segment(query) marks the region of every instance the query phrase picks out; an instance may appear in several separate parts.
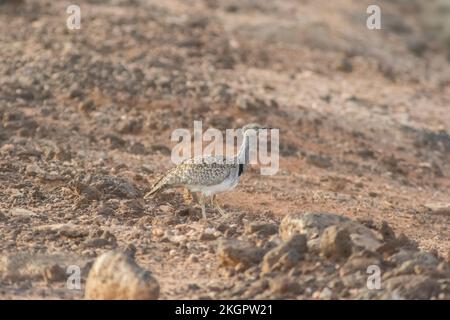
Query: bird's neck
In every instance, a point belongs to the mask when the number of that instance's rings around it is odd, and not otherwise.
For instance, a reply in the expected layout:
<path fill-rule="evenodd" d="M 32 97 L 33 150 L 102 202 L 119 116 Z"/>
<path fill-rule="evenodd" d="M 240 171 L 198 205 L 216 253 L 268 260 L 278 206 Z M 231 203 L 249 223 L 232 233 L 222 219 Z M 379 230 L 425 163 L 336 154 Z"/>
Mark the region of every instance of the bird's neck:
<path fill-rule="evenodd" d="M 243 139 L 241 146 L 237 155 L 237 161 L 240 165 L 241 164 L 247 165 L 249 162 L 249 136 L 244 134 Z"/>

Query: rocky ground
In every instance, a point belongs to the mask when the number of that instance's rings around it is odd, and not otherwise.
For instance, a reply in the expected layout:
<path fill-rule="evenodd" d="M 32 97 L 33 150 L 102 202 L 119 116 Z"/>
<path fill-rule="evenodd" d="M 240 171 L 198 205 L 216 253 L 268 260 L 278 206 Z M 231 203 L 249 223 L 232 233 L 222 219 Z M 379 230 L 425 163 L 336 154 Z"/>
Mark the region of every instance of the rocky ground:
<path fill-rule="evenodd" d="M 422 17 L 431 12 L 417 1 L 376 1 L 382 8 L 382 30 L 368 30 L 365 23 L 367 6 L 375 1 L 342 1 L 170 0 L 158 2 L 78 0 L 82 13 L 81 30 L 66 29 L 68 1 L 0 1 L 0 275 L 0 298 L 145 298 L 176 299 L 218 298 L 361 299 L 450 299 L 450 111 L 450 71 L 448 51 Z M 267 123 L 280 130 L 280 170 L 273 176 L 261 176 L 257 166 L 248 170 L 235 191 L 218 196 L 229 215 L 224 217 L 209 209 L 209 221 L 202 221 L 199 208 L 185 201 L 180 190 L 169 190 L 148 201 L 141 197 L 165 170 L 172 167 L 170 134 L 176 128 L 192 128 L 194 120 L 203 120 L 204 127 L 237 128 L 249 122 Z M 81 269 L 81 289 L 67 288 L 67 267 L 74 265 Z M 381 271 L 380 289 L 374 289 L 367 283 L 374 265 Z"/>

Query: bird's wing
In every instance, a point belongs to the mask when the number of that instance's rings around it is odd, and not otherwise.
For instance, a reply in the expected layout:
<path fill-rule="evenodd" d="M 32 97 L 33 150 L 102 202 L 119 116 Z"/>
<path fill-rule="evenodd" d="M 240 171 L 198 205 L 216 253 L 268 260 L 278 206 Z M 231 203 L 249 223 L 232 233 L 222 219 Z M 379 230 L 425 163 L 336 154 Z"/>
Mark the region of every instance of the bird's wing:
<path fill-rule="evenodd" d="M 222 159 L 211 159 L 213 158 L 206 159 L 203 157 L 203 162 L 198 159 L 189 159 L 171 170 L 167 175 L 167 183 L 175 185 L 199 185 L 210 186 L 219 184 L 228 178 L 236 167 L 236 164 L 227 163 Z"/>

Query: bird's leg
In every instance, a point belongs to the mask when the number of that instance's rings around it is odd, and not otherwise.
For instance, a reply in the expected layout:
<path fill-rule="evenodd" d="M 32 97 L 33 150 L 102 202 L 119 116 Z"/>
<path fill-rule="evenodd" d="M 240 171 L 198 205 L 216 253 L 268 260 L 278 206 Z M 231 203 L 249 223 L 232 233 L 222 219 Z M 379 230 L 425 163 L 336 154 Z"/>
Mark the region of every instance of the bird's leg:
<path fill-rule="evenodd" d="M 202 193 L 201 195 L 200 193 L 199 197 L 199 201 L 198 201 L 201 207 L 202 212 L 202 216 L 204 220 L 208 219 L 206 217 L 206 208 L 205 199 Z"/>
<path fill-rule="evenodd" d="M 197 204 L 198 202 L 199 204 L 199 198 L 197 193 L 191 192 L 192 200 L 193 202 Z"/>
<path fill-rule="evenodd" d="M 214 207 L 215 208 L 217 209 L 219 213 L 223 216 L 226 216 L 226 213 L 220 206 L 215 195 L 212 195 L 211 198 L 211 202 Z"/>

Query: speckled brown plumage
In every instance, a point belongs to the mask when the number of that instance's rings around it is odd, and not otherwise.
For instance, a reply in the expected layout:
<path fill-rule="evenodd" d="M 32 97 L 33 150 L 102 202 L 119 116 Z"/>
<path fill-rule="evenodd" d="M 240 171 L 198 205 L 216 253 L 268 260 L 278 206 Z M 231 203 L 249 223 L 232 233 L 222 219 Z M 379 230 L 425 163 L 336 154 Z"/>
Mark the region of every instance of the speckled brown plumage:
<path fill-rule="evenodd" d="M 205 157 L 201 163 L 198 158 L 188 159 L 170 170 L 154 184 L 147 196 L 151 195 L 166 188 L 179 186 L 194 185 L 211 186 L 219 184 L 226 180 L 234 170 L 239 170 L 239 165 L 235 159 L 228 162 L 235 162 L 233 163 L 227 163 L 224 157 L 219 156 L 217 157 Z"/>

